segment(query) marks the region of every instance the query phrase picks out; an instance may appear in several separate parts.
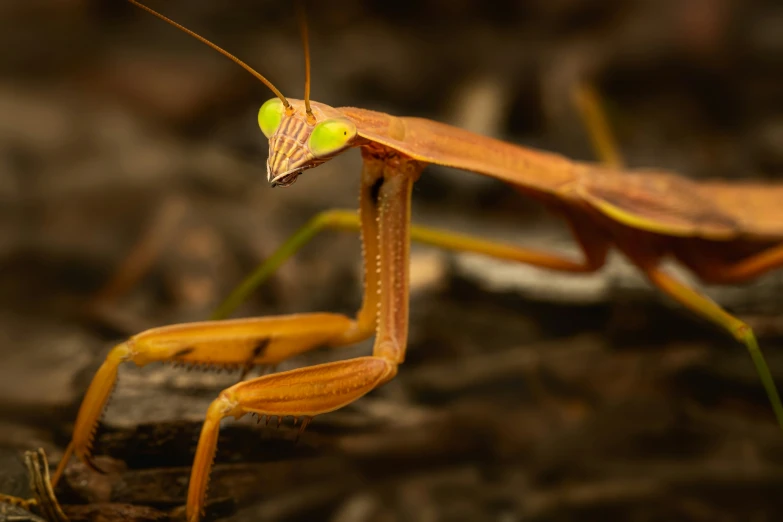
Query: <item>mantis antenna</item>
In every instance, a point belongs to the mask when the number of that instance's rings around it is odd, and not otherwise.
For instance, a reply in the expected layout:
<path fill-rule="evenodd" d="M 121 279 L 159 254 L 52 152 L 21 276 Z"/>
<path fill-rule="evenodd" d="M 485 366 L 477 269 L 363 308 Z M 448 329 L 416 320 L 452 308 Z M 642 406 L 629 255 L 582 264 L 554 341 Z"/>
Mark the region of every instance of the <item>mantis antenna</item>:
<path fill-rule="evenodd" d="M 305 9 L 303 0 L 297 2 L 297 12 L 305 58 L 305 84 L 304 99 L 306 108 L 307 118 L 309 123 L 315 123 L 315 118 L 312 112 L 310 104 L 310 88 L 311 84 L 309 43 L 307 22 Z"/>
<path fill-rule="evenodd" d="M 274 85 L 262 75 L 243 61 L 205 38 L 147 6 L 142 4 L 136 0 L 127 0 L 132 4 L 200 41 L 234 62 L 243 68 L 266 85 L 282 102 L 287 111 L 291 111 L 292 107 L 288 101 Z M 309 57 L 306 53 L 307 59 L 307 73 L 306 96 L 309 94 Z M 312 115 L 309 108 L 309 102 L 306 97 L 306 102 L 308 111 L 308 115 Z M 307 40 L 305 34 L 305 46 L 307 50 Z"/>

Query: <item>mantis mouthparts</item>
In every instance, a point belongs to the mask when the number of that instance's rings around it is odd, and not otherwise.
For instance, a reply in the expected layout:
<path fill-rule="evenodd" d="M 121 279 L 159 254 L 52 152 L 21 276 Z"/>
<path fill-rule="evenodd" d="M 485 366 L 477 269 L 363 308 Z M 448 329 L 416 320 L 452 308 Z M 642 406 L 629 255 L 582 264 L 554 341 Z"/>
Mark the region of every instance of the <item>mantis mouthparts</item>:
<path fill-rule="evenodd" d="M 268 178 L 270 183 L 272 187 L 285 187 L 289 186 L 293 184 L 304 169 L 300 168 L 296 168 L 279 174 L 270 180 L 271 174 L 268 170 Z"/>

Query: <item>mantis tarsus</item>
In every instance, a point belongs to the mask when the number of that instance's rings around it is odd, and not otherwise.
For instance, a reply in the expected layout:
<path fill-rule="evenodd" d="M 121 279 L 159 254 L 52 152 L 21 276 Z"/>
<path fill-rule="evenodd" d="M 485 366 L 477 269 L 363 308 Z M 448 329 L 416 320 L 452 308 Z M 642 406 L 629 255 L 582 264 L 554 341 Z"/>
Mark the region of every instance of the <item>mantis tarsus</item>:
<path fill-rule="evenodd" d="M 114 347 L 94 377 L 79 411 L 72 440 L 52 480 L 58 481 L 72 453 L 88 463 L 95 428 L 116 380 L 119 365 L 130 360 L 139 365 L 161 361 L 240 367 L 274 364 L 292 356 L 321 346 L 336 347 L 376 336 L 372 355 L 267 375 L 239 383 L 223 391 L 207 410 L 192 470 L 186 507 L 189 521 L 201 518 L 221 419 L 249 414 L 301 417 L 303 429 L 313 416 L 341 408 L 393 378 L 405 357 L 408 325 L 408 264 L 411 239 L 451 249 L 469 251 L 558 271 L 588 273 L 601 269 L 611 246 L 617 248 L 660 290 L 705 319 L 727 330 L 748 348 L 778 421 L 783 428 L 783 405 L 751 329 L 716 304 L 663 271 L 659 264 L 666 256 L 678 260 L 705 281 L 721 283 L 745 281 L 783 265 L 783 221 L 778 207 L 783 199 L 783 186 L 714 182 L 696 183 L 666 172 L 633 170 L 575 162 L 555 154 L 531 150 L 424 119 L 393 116 L 360 108 L 335 108 L 309 100 L 309 56 L 304 100 L 288 100 L 267 79 L 224 50 L 134 0 L 128 1 L 195 37 L 239 64 L 268 86 L 277 96 L 263 104 L 259 112 L 259 126 L 269 140 L 268 181 L 274 186 L 290 186 L 304 170 L 326 162 L 349 149 L 359 146 L 363 159 L 359 213 L 332 212 L 324 213 L 289 242 L 218 314 L 224 316 L 245 293 L 313 233 L 326 226 L 361 230 L 365 265 L 363 303 L 355 318 L 327 312 L 182 324 L 147 330 Z M 426 165 L 431 163 L 466 170 L 498 179 L 563 215 L 585 257 L 581 260 L 414 225 L 410 222 L 411 189 Z"/>

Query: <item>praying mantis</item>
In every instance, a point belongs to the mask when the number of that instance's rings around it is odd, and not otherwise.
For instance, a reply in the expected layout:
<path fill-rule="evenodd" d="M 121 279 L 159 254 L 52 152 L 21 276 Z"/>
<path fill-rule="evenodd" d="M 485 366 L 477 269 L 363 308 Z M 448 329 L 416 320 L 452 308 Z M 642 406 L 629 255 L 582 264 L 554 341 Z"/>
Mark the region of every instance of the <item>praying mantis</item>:
<path fill-rule="evenodd" d="M 113 348 L 92 380 L 78 414 L 71 441 L 51 481 L 58 482 L 72 454 L 89 464 L 94 432 L 115 383 L 120 364 L 131 361 L 139 366 L 161 361 L 245 368 L 276 363 L 314 348 L 344 346 L 375 336 L 372 355 L 291 370 L 243 381 L 222 391 L 209 407 L 202 428 L 190 479 L 186 509 L 188 521 L 201 519 L 221 419 L 249 414 L 300 418 L 302 430 L 314 416 L 339 409 L 393 379 L 404 360 L 408 333 L 409 245 L 414 240 L 449 249 L 472 252 L 547 269 L 573 273 L 591 273 L 601 269 L 612 246 L 626 256 L 658 289 L 700 316 L 726 330 L 747 347 L 779 423 L 783 428 L 783 407 L 774 382 L 750 327 L 659 267 L 663 259 L 674 258 L 704 281 L 719 283 L 744 282 L 783 265 L 783 218 L 778 210 L 783 197 L 783 187 L 749 183 L 693 182 L 664 171 L 632 170 L 575 162 L 556 154 L 532 150 L 420 118 L 399 117 L 354 107 L 335 108 L 310 100 L 309 55 L 305 36 L 306 77 L 304 100 L 288 99 L 257 71 L 224 50 L 135 0 L 128 1 L 182 30 L 236 62 L 269 87 L 276 96 L 261 106 L 257 122 L 269 142 L 267 181 L 273 186 L 288 187 L 303 173 L 351 149 L 360 147 L 363 160 L 359 213 L 326 212 L 295 238 L 217 313 L 222 316 L 295 247 L 324 227 L 360 229 L 363 244 L 364 293 L 362 306 L 354 318 L 334 313 L 313 313 L 180 324 L 151 329 L 134 336 Z M 411 224 L 411 191 L 427 163 L 448 166 L 499 179 L 526 196 L 537 200 L 564 218 L 585 257 L 581 260 Z"/>

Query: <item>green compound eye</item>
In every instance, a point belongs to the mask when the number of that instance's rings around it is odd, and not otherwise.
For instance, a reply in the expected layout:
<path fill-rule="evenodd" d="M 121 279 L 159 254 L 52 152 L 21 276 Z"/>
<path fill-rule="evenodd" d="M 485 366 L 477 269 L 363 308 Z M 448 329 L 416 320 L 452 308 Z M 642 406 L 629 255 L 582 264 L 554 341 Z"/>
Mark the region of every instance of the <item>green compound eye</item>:
<path fill-rule="evenodd" d="M 329 156 L 345 148 L 356 136 L 357 130 L 354 124 L 350 120 L 343 118 L 335 118 L 326 120 L 316 125 L 311 134 L 308 143 L 310 150 L 314 156 L 319 157 Z"/>
<path fill-rule="evenodd" d="M 258 115 L 258 120 L 259 126 L 265 136 L 269 139 L 275 132 L 280 124 L 284 110 L 283 104 L 279 98 L 272 98 L 263 104 L 260 109 Z"/>

